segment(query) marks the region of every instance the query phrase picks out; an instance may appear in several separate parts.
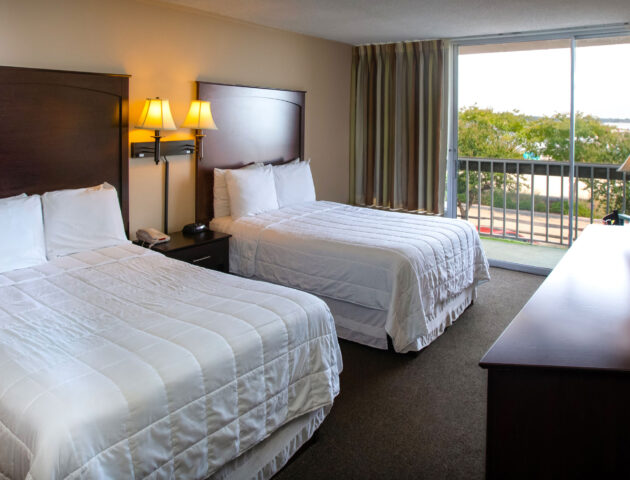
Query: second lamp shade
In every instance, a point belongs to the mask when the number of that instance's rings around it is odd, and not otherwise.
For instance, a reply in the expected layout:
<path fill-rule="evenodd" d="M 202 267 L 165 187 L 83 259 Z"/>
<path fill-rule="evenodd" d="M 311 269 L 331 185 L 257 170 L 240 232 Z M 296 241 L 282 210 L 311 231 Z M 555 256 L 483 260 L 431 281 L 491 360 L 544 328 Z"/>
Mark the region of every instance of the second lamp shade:
<path fill-rule="evenodd" d="M 197 130 L 207 130 L 205 129 L 217 130 L 217 127 L 213 119 L 211 111 L 210 102 L 208 101 L 192 100 L 190 108 L 182 127 L 185 128 L 189 128 Z"/>

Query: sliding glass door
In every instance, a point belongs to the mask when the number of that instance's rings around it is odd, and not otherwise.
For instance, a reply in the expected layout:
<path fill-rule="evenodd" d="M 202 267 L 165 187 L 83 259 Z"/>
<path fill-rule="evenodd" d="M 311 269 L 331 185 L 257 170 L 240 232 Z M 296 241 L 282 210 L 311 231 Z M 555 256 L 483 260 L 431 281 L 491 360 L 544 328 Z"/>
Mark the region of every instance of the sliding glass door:
<path fill-rule="evenodd" d="M 615 210 L 625 213 L 630 212 L 630 200 L 625 173 L 616 170 L 630 154 L 630 40 L 630 36 L 576 40 L 575 95 L 575 160 L 576 164 L 575 195 L 576 206 L 574 213 L 577 234 L 589 223 L 600 222 L 602 217 Z"/>
<path fill-rule="evenodd" d="M 544 269 L 553 267 L 565 250 L 587 225 L 598 221 L 613 209 L 628 210 L 630 200 L 625 175 L 616 170 L 630 153 L 630 96 L 626 92 L 630 69 L 625 59 L 630 58 L 630 36 L 602 36 L 589 32 L 581 32 L 582 36 L 548 35 L 544 38 L 513 39 L 496 43 L 489 40 L 463 42 L 455 47 L 452 157 L 449 162 L 448 211 L 451 216 L 468 220 L 477 227 L 490 258 L 497 264 L 509 262 Z"/>

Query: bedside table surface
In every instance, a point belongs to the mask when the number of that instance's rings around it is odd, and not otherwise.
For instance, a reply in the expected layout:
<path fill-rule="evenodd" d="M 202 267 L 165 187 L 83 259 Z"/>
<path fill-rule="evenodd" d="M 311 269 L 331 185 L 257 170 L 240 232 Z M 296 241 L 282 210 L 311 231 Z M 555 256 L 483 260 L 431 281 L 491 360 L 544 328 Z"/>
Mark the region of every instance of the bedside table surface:
<path fill-rule="evenodd" d="M 209 230 L 195 235 L 185 235 L 181 232 L 169 233 L 170 241 L 161 244 L 153 245 L 152 250 L 165 253 L 202 245 L 219 241 L 231 237 L 231 235 Z"/>

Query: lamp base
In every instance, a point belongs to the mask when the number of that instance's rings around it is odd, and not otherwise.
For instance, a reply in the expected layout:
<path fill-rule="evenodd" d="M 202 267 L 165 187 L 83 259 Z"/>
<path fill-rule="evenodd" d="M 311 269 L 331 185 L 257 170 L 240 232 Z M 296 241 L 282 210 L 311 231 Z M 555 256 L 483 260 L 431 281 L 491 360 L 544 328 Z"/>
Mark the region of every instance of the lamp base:
<path fill-rule="evenodd" d="M 157 166 L 158 163 L 159 165 L 160 156 L 161 158 L 160 149 L 160 141 L 162 137 L 160 136 L 160 132 L 159 130 L 155 130 L 155 135 L 151 137 L 155 139 L 154 146 L 154 160 Z"/>
<path fill-rule="evenodd" d="M 168 158 L 164 157 L 165 172 L 164 197 L 164 228 L 163 232 L 168 234 L 168 211 L 169 189 L 169 163 Z"/>
<path fill-rule="evenodd" d="M 195 141 L 197 156 L 197 161 L 200 162 L 203 158 L 203 137 L 205 137 L 205 134 L 203 134 L 203 130 L 198 130 L 195 136 L 196 137 Z"/>

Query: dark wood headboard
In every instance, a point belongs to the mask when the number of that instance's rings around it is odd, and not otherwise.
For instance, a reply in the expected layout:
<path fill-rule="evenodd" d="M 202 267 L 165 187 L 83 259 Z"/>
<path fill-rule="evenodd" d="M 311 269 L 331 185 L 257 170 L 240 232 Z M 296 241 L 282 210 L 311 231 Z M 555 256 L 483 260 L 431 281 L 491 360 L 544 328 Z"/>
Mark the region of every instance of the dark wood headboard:
<path fill-rule="evenodd" d="M 129 222 L 128 165 L 129 161 L 128 124 L 128 76 L 10 67 L 1 66 L 0 71 L 0 177 L 0 198 L 22 193 L 32 194 L 61 189 L 85 187 L 107 182 L 116 187 L 119 194 L 125 228 L 128 232 Z"/>
<path fill-rule="evenodd" d="M 213 117 L 219 130 L 214 131 L 206 131 L 203 140 L 203 158 L 197 163 L 196 176 L 196 221 L 207 224 L 213 216 L 213 168 L 236 168 L 255 162 L 273 163 L 287 161 L 299 157 L 303 158 L 304 148 L 305 92 L 220 84 L 204 82 L 197 82 L 197 97 L 201 100 L 210 101 Z"/>

